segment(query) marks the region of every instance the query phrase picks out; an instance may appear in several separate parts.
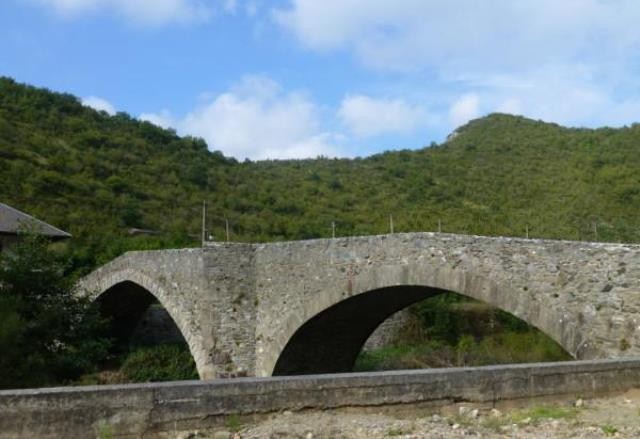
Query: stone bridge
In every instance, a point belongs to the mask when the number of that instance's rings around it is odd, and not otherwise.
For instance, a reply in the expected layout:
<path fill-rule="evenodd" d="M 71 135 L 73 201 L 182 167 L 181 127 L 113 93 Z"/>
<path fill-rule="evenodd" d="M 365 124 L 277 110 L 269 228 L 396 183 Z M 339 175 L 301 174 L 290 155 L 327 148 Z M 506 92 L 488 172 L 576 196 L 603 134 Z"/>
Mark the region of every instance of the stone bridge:
<path fill-rule="evenodd" d="M 635 245 L 486 237 L 432 233 L 399 234 L 260 244 L 221 243 L 195 249 L 128 252 L 90 274 L 81 281 L 82 290 L 97 299 L 104 311 L 112 315 L 119 337 L 127 337 L 154 297 L 165 307 L 188 344 L 202 379 L 239 374 L 260 376 L 350 371 L 365 340 L 384 321 L 399 310 L 435 294 L 450 291 L 482 301 L 514 315 L 545 332 L 576 359 L 634 356 L 640 354 L 640 245 Z"/>

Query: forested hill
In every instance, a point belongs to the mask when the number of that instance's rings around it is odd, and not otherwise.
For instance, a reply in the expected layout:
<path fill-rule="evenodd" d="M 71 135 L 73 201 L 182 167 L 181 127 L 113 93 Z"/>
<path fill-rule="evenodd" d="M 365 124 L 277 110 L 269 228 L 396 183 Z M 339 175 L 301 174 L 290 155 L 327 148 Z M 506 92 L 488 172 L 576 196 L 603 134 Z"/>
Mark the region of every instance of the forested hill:
<path fill-rule="evenodd" d="M 338 235 L 387 233 L 389 214 L 393 215 L 396 231 L 436 231 L 440 220 L 444 232 L 523 236 L 527 226 L 532 237 L 595 239 L 610 241 L 640 242 L 640 125 L 619 129 L 571 129 L 518 117 L 496 114 L 470 122 L 456 131 L 447 142 L 422 149 L 388 152 L 366 158 L 241 162 L 208 150 L 204 140 L 184 137 L 121 113 L 112 117 L 81 105 L 76 97 L 18 84 L 9 78 L 0 78 L 0 200 L 30 213 L 75 235 L 69 246 L 75 270 L 87 270 L 129 249 L 199 245 L 202 201 L 207 199 L 211 232 L 217 240 L 224 238 L 224 217 L 229 219 L 232 241 L 261 241 L 329 237 L 333 220 Z M 148 229 L 160 232 L 154 236 L 129 235 L 130 228 Z"/>

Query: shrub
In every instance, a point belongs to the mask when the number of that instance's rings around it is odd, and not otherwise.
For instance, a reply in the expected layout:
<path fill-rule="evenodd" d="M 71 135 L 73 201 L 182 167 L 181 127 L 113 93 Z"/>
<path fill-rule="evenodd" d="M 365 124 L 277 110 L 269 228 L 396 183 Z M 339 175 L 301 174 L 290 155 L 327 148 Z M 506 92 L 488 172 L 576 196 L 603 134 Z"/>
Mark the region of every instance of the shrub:
<path fill-rule="evenodd" d="M 182 345 L 174 344 L 164 344 L 151 347 L 140 347 L 130 353 L 124 361 L 120 370 L 127 380 L 133 382 L 164 381 L 198 379 L 198 375 L 193 358 L 187 347 Z"/>
<path fill-rule="evenodd" d="M 11 251 L 0 256 L 0 353 L 0 388 L 14 388 L 65 383 L 94 368 L 98 361 L 107 355 L 109 341 L 101 336 L 103 325 L 96 306 L 74 292 L 74 279 L 64 275 L 65 261 L 49 250 L 47 242 L 42 237 L 26 235 Z"/>
<path fill-rule="evenodd" d="M 427 368 L 432 367 L 477 366 L 481 365 L 569 360 L 571 357 L 556 343 L 544 334 L 508 313 L 496 309 L 486 304 L 451 293 L 445 293 L 426 300 L 411 308 L 421 319 L 423 327 L 420 331 L 405 331 L 395 345 L 371 351 L 361 352 L 356 361 L 354 369 L 358 371 Z"/>

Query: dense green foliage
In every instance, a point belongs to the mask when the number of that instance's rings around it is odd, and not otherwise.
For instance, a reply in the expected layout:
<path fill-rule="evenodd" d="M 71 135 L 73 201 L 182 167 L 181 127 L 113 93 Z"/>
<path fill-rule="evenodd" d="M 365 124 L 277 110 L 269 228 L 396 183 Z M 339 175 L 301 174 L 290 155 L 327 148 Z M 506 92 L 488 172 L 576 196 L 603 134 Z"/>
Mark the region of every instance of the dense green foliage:
<path fill-rule="evenodd" d="M 403 334 L 392 345 L 371 351 L 364 351 L 360 353 L 355 366 L 356 370 L 369 370 L 402 369 L 433 367 L 476 366 L 494 364 L 571 360 L 571 356 L 546 335 L 511 315 L 482 303 L 453 293 L 444 293 L 421 302 L 411 308 L 422 324 Z"/>
<path fill-rule="evenodd" d="M 423 323 L 424 336 L 431 340 L 456 345 L 465 334 L 474 334 L 479 338 L 499 332 L 525 332 L 531 329 L 526 323 L 510 314 L 499 310 L 481 302 L 453 293 L 443 293 L 425 300 L 415 305 L 412 310 Z"/>
<path fill-rule="evenodd" d="M 131 346 L 115 358 L 112 355 L 108 362 L 103 364 L 99 371 L 86 374 L 79 378 L 76 383 L 82 385 L 131 383 L 139 382 L 169 381 L 199 379 L 194 360 L 186 344 L 178 344 L 166 343 L 164 344 Z"/>
<path fill-rule="evenodd" d="M 618 129 L 571 129 L 518 117 L 496 114 L 470 122 L 456 131 L 447 142 L 422 149 L 388 152 L 366 158 L 241 162 L 208 150 L 203 140 L 183 137 L 120 113 L 112 117 L 81 105 L 77 98 L 0 79 L 0 199 L 74 234 L 70 245 L 74 269 L 87 270 L 129 249 L 198 245 L 202 201 L 207 199 L 210 215 L 209 230 L 218 240 L 224 236 L 224 217 L 229 218 L 232 240 L 267 241 L 331 236 L 331 221 L 336 221 L 338 235 L 377 234 L 387 232 L 388 215 L 393 213 L 396 231 L 435 231 L 440 220 L 446 232 L 523 236 L 526 226 L 534 237 L 640 242 L 638 207 L 640 200 L 640 125 Z M 158 236 L 128 236 L 131 227 L 159 230 Z"/>
<path fill-rule="evenodd" d="M 107 355 L 109 341 L 101 336 L 103 325 L 96 308 L 89 302 L 73 294 L 73 278 L 63 275 L 63 267 L 60 257 L 50 250 L 42 239 L 37 237 L 25 237 L 22 242 L 13 247 L 11 252 L 0 256 L 0 388 L 36 386 L 66 382 L 76 378 L 81 374 L 94 369 L 97 363 Z"/>
<path fill-rule="evenodd" d="M 199 379 L 195 366 L 194 360 L 186 345 L 174 345 L 166 344 L 153 347 L 141 347 L 131 352 L 124 361 L 120 369 L 124 376 L 131 382 L 163 381 L 178 380 Z"/>

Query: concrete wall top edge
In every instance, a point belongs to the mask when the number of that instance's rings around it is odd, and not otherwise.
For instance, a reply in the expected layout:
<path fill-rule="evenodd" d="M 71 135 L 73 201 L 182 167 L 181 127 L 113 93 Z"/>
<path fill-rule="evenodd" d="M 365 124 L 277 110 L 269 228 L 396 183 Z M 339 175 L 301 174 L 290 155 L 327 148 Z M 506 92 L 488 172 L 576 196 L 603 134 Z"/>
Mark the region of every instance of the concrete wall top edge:
<path fill-rule="evenodd" d="M 532 372 L 539 375 L 565 373 L 572 370 L 583 373 L 598 371 L 630 369 L 640 369 L 640 357 L 619 359 L 591 360 L 548 363 L 532 363 L 459 368 L 446 368 L 355 373 L 271 377 L 254 377 L 201 381 L 197 380 L 151 383 L 142 383 L 111 385 L 74 386 L 30 389 L 0 390 L 0 398 L 62 394 L 76 394 L 102 392 L 106 393 L 127 390 L 147 391 L 193 387 L 220 389 L 229 388 L 244 388 L 258 385 L 270 387 L 286 386 L 298 383 L 302 385 L 322 386 L 327 388 L 351 386 L 358 382 L 376 380 L 381 384 L 392 383 L 397 380 L 406 381 L 444 377 L 461 374 L 513 372 Z"/>

